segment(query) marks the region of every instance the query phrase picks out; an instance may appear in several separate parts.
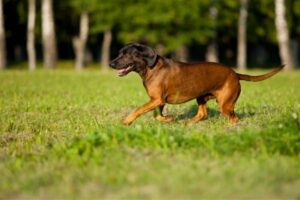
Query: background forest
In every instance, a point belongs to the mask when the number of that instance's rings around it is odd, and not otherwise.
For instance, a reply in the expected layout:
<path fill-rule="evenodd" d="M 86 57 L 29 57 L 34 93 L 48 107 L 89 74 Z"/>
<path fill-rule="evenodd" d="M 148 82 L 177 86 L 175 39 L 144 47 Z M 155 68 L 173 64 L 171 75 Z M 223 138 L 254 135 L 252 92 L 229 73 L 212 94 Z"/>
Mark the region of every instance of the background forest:
<path fill-rule="evenodd" d="M 1 69 L 6 66 L 5 58 L 7 57 L 8 65 L 29 60 L 30 69 L 35 69 L 35 60 L 44 61 L 45 68 L 52 68 L 56 67 L 57 60 L 73 60 L 77 69 L 81 69 L 87 64 L 99 62 L 102 68 L 107 68 L 109 59 L 116 55 L 119 48 L 129 42 L 141 42 L 153 46 L 160 54 L 170 56 L 179 60 L 196 61 L 219 61 L 243 69 L 247 67 L 265 67 L 282 63 L 287 64 L 286 69 L 292 69 L 298 65 L 300 29 L 297 24 L 300 20 L 300 2 L 295 0 L 286 1 L 282 0 L 221 0 L 163 0 L 112 0 L 108 1 L 96 0 L 66 0 L 62 1 L 54 0 L 1 0 L 0 36 L 1 46 Z"/>

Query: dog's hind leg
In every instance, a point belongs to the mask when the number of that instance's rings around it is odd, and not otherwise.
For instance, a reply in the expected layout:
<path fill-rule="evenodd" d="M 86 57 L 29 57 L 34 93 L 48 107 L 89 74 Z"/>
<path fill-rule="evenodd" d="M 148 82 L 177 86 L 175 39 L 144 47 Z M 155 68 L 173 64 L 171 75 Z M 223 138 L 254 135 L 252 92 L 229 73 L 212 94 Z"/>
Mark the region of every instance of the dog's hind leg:
<path fill-rule="evenodd" d="M 235 86 L 237 87 L 230 88 L 226 88 L 217 95 L 217 99 L 219 104 L 221 113 L 227 117 L 229 118 L 230 123 L 234 124 L 238 122 L 239 120 L 234 111 L 234 107 L 237 100 L 240 94 L 240 85 L 239 83 Z"/>
<path fill-rule="evenodd" d="M 166 116 L 163 115 L 163 110 L 165 105 L 162 105 L 160 106 L 154 110 L 154 118 L 161 122 L 170 122 L 175 121 L 175 118 L 174 117 Z"/>

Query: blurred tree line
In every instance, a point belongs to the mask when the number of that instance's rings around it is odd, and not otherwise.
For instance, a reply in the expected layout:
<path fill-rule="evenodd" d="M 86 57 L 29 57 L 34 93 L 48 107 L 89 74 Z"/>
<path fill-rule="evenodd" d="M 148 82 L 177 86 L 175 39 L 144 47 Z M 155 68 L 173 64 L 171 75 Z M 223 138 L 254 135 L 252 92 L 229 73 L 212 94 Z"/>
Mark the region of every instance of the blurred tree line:
<path fill-rule="evenodd" d="M 118 49 L 128 42 L 141 42 L 153 46 L 159 54 L 170 56 L 183 61 L 196 61 L 205 60 L 225 63 L 244 69 L 249 65 L 263 66 L 281 63 L 287 64 L 287 69 L 293 69 L 298 63 L 300 35 L 300 28 L 297 24 L 300 20 L 300 1 L 293 0 L 167 0 L 48 0 L 0 0 L 0 68 L 6 68 L 6 59 L 11 63 L 28 60 L 29 69 L 33 71 L 36 67 L 36 59 L 42 59 L 44 64 L 45 68 L 55 68 L 57 64 L 57 59 L 75 59 L 75 67 L 78 71 L 90 62 L 100 61 L 102 69 L 107 68 L 110 58 L 116 56 Z"/>

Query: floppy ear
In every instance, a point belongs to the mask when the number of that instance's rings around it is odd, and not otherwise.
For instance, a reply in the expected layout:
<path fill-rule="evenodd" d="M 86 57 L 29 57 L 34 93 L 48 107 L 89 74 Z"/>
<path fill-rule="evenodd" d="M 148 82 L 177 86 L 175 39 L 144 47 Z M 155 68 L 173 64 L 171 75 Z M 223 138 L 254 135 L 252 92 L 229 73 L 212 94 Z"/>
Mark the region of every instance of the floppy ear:
<path fill-rule="evenodd" d="M 157 58 L 157 54 L 152 48 L 145 45 L 138 44 L 137 47 L 143 57 L 143 58 L 146 62 L 148 67 L 149 66 L 151 68 L 155 66 Z"/>

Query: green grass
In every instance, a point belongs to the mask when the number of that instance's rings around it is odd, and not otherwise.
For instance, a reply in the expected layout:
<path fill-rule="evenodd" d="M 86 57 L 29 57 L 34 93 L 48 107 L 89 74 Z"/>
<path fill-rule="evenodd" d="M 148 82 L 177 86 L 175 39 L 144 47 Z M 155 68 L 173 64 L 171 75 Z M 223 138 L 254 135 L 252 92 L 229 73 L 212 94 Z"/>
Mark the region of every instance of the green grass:
<path fill-rule="evenodd" d="M 71 70 L 44 71 L 40 70 L 33 73 L 15 69 L 0 72 L 0 199 L 200 199 L 300 199 L 300 71 L 288 73 L 283 72 L 268 80 L 257 83 L 242 82 L 242 92 L 235 109 L 241 120 L 238 125 L 230 125 L 224 117 L 220 116 L 217 104 L 213 101 L 209 102 L 209 118 L 204 121 L 186 126 L 183 122 L 197 112 L 195 101 L 179 105 L 167 105 L 165 112 L 178 118 L 176 122 L 164 124 L 154 120 L 151 113 L 142 116 L 130 126 L 123 126 L 120 121 L 129 111 L 149 100 L 138 76 L 133 74 L 120 79 L 113 72 L 100 72 L 93 70 L 77 73 Z"/>

